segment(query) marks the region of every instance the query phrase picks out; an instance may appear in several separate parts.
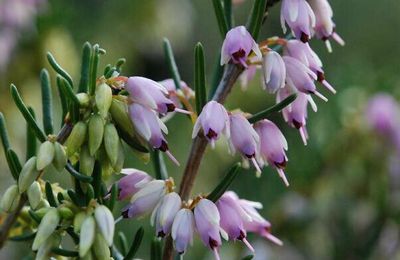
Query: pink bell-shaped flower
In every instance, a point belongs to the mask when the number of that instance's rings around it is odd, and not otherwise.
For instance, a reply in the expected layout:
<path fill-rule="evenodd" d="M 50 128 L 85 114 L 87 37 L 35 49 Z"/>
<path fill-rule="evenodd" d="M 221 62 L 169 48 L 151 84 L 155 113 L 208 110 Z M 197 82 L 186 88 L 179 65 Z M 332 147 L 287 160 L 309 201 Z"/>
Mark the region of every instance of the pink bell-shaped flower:
<path fill-rule="evenodd" d="M 321 83 L 330 91 L 335 94 L 336 90 L 326 81 L 324 72 L 322 68 L 323 65 L 317 54 L 312 50 L 308 43 L 305 44 L 297 40 L 289 40 L 285 46 L 284 50 L 284 54 L 288 56 L 292 57 L 298 60 L 302 63 L 317 75 L 317 80 Z"/>
<path fill-rule="evenodd" d="M 147 183 L 152 180 L 152 177 L 146 173 L 142 171 L 135 169 L 132 168 L 122 169 L 121 173 L 125 174 L 125 176 L 121 178 L 118 182 L 118 186 L 119 192 L 118 198 L 119 200 L 123 200 L 128 198 L 132 196 L 136 193 Z"/>
<path fill-rule="evenodd" d="M 262 173 L 261 172 L 260 168 L 256 160 L 256 157 L 258 152 L 259 136 L 245 117 L 242 113 L 237 113 L 229 115 L 231 129 L 230 138 L 230 147 L 233 154 L 237 150 L 247 159 L 251 160 L 258 173 Z"/>
<path fill-rule="evenodd" d="M 288 160 L 285 152 L 288 148 L 287 142 L 284 136 L 277 126 L 272 122 L 266 119 L 265 119 L 255 123 L 254 127 L 260 138 L 259 162 L 260 160 L 262 165 L 266 163 L 276 168 L 280 176 L 284 182 L 286 186 L 290 186 L 286 178 L 284 171 L 286 164 Z"/>
<path fill-rule="evenodd" d="M 303 42 L 308 42 L 313 34 L 313 29 L 315 26 L 315 16 L 309 4 L 304 0 L 283 0 L 281 8 L 281 25 L 285 34 L 287 29 L 286 30 L 285 22 L 288 24 L 292 32 L 295 37 Z"/>
<path fill-rule="evenodd" d="M 283 59 L 285 63 L 287 74 L 286 81 L 287 85 L 293 89 L 297 89 L 297 90 L 306 94 L 314 94 L 323 100 L 328 102 L 328 99 L 318 92 L 314 83 L 314 80 L 317 80 L 317 75 L 297 59 L 288 56 L 284 56 Z"/>
<path fill-rule="evenodd" d="M 163 133 L 167 134 L 168 130 L 164 123 L 161 121 L 155 112 L 139 104 L 133 103 L 128 107 L 130 117 L 132 121 L 137 132 L 146 140 L 147 140 L 152 147 L 161 151 L 165 152 L 169 157 L 175 164 L 179 165 L 179 163 L 169 151 L 168 148 L 167 142 L 163 134 Z"/>
<path fill-rule="evenodd" d="M 233 28 L 227 32 L 225 39 L 222 46 L 221 55 L 221 59 L 220 63 L 223 65 L 229 63 L 230 61 L 236 64 L 240 64 L 246 68 L 248 67 L 247 63 L 247 59 L 250 53 L 255 52 L 253 53 L 261 59 L 262 55 L 257 43 L 254 40 L 250 34 L 244 26 L 239 26 L 234 28 Z"/>
<path fill-rule="evenodd" d="M 215 145 L 215 141 L 219 139 L 220 136 L 223 132 L 229 139 L 230 131 L 230 125 L 229 118 L 228 114 L 223 105 L 215 101 L 209 101 L 203 108 L 194 126 L 192 138 L 196 138 L 201 128 L 203 131 L 205 136 L 210 143 L 213 148 Z"/>
<path fill-rule="evenodd" d="M 313 110 L 316 111 L 317 109 L 315 104 L 310 95 L 299 92 L 297 97 L 295 101 L 288 106 L 283 109 L 282 113 L 285 120 L 290 126 L 295 128 L 299 130 L 301 137 L 303 141 L 304 145 L 307 145 L 308 134 L 306 129 L 307 111 L 307 107 L 309 103 L 310 103 Z M 277 103 L 281 102 L 284 99 L 290 95 L 290 90 L 287 86 L 278 92 L 277 99 Z"/>
<path fill-rule="evenodd" d="M 204 244 L 210 248 L 214 253 L 215 259 L 219 260 L 220 258 L 218 252 L 218 250 L 222 243 L 221 240 L 220 233 L 226 237 L 226 233 L 220 226 L 220 216 L 217 208 L 215 204 L 211 201 L 207 199 L 201 199 L 198 203 L 194 209 L 194 216 L 195 220 L 196 228 Z"/>
<path fill-rule="evenodd" d="M 192 210 L 185 208 L 181 208 L 177 213 L 173 221 L 171 236 L 174 242 L 174 246 L 176 251 L 180 254 L 184 254 L 186 251 L 188 246 L 193 244 L 193 235 L 195 228 L 194 214 L 193 214 Z"/>
<path fill-rule="evenodd" d="M 221 228 L 225 230 L 228 235 L 230 240 L 239 240 L 243 242 L 250 250 L 254 252 L 254 249 L 246 239 L 247 235 L 246 229 L 244 227 L 244 219 L 250 221 L 251 219 L 246 213 L 239 205 L 239 200 L 237 196 L 234 192 L 225 192 L 221 197 L 216 203 L 220 216 L 220 222 Z"/>
<path fill-rule="evenodd" d="M 335 25 L 332 20 L 333 14 L 332 8 L 327 0 L 308 0 L 309 3 L 315 15 L 316 19 L 316 23 L 314 29 L 316 37 L 321 40 L 325 41 L 327 47 L 329 52 L 332 52 L 332 48 L 328 39 L 332 38 L 339 44 L 343 46 L 345 43 L 343 39 L 335 32 Z"/>
<path fill-rule="evenodd" d="M 159 237 L 163 237 L 170 233 L 171 229 L 175 216 L 180 209 L 182 202 L 180 197 L 176 192 L 171 192 L 164 196 L 152 213 L 151 220 L 152 225 L 156 224 L 156 235 Z"/>
<path fill-rule="evenodd" d="M 164 115 L 165 113 L 176 111 L 178 112 L 189 113 L 176 107 L 173 101 L 167 98 L 168 92 L 166 88 L 159 83 L 144 77 L 135 76 L 133 77 L 129 77 L 126 83 L 125 88 L 128 92 L 130 98 L 132 102 L 140 104 L 148 108 L 153 109 Z"/>
<path fill-rule="evenodd" d="M 285 86 L 286 74 L 286 69 L 285 64 L 281 56 L 276 52 L 271 50 L 264 56 L 263 61 L 263 78 L 264 88 L 270 93 L 274 93 Z"/>
<path fill-rule="evenodd" d="M 134 194 L 130 201 L 130 204 L 125 207 L 122 211 L 123 218 L 136 218 L 141 217 L 148 214 L 153 211 L 156 206 L 162 198 L 167 192 L 167 184 L 165 180 L 153 180 L 143 186 L 138 192 Z"/>

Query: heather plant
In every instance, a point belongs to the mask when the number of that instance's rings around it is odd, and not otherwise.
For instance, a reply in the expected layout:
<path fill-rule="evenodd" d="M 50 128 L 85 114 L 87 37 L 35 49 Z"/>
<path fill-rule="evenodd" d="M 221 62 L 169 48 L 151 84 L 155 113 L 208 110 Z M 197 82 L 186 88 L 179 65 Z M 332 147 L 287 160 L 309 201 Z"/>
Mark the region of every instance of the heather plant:
<path fill-rule="evenodd" d="M 79 81 L 74 80 L 48 52 L 47 59 L 56 74 L 56 86 L 62 110 L 60 115 L 53 115 L 50 73 L 43 68 L 40 75 L 41 82 L 43 127 L 39 126 L 32 108 L 28 107 L 13 84 L 10 88 L 11 96 L 28 125 L 26 159 L 24 164 L 11 147 L 4 117 L 0 113 L 0 129 L 3 146 L 11 174 L 15 181 L 3 194 L 0 205 L 6 215 L 0 234 L 0 246 L 7 240 L 29 241 L 37 259 L 47 259 L 53 256 L 75 257 L 85 259 L 134 259 L 143 237 L 143 227 L 138 230 L 130 247 L 126 243 L 124 232 L 118 234 L 123 244 L 115 245 L 115 225 L 127 218 L 138 218 L 150 216 L 155 238 L 151 243 L 151 259 L 172 259 L 175 253 L 183 257 L 197 236 L 218 260 L 223 240 L 243 242 L 251 252 L 255 253 L 246 233 L 254 233 L 282 246 L 282 241 L 272 234 L 271 225 L 258 211 L 263 207 L 260 203 L 241 198 L 228 188 L 241 167 L 252 167 L 259 178 L 265 165 L 274 168 L 287 187 L 289 182 L 284 170 L 288 160 L 286 153 L 288 145 L 284 135 L 270 117 L 274 113 L 281 113 L 288 126 L 298 129 L 305 146 L 309 137 L 306 126 L 308 107 L 318 111 L 314 97 L 328 101 L 319 88 L 324 87 L 333 93 L 337 92 L 326 80 L 321 61 L 308 43 L 314 36 L 326 42 L 331 52 L 330 37 L 343 45 L 343 41 L 336 32 L 329 3 L 325 0 L 282 0 L 281 21 L 285 33 L 287 24 L 292 32 L 283 37 L 276 36 L 259 40 L 259 34 L 270 8 L 278 1 L 255 0 L 246 25 L 234 26 L 231 1 L 213 0 L 213 6 L 223 41 L 213 83 L 206 80 L 204 50 L 201 43 L 196 44 L 194 51 L 194 84 L 192 88 L 181 79 L 169 41 L 165 39 L 163 45 L 172 78 L 159 82 L 143 77 L 122 74 L 123 58 L 100 69 L 98 59 L 107 52 L 97 44 L 84 43 L 82 53 L 81 76 Z M 224 178 L 212 189 L 205 187 L 201 194 L 191 194 L 207 146 L 214 148 L 219 141 L 227 140 L 230 154 L 240 154 L 243 160 L 229 168 Z M 260 68 L 265 95 L 276 95 L 276 103 L 255 114 L 249 114 L 239 108 L 229 111 L 223 105 L 239 77 L 245 85 Z M 187 124 L 193 124 L 192 143 L 179 185 L 179 189 L 175 190 L 175 181 L 169 176 L 164 163 L 165 154 L 178 168 L 181 164 L 174 156 L 174 144 L 168 143 L 166 121 L 175 116 L 188 117 Z M 57 176 L 57 171 L 70 173 L 73 188 L 67 189 L 46 180 L 48 175 Z M 154 165 L 154 174 L 131 168 L 123 168 L 126 160 L 151 161 Z M 63 123 L 60 128 L 54 126 L 53 117 L 60 116 Z M 120 200 L 123 206 L 122 212 L 113 212 L 114 206 Z M 66 235 L 74 241 L 74 247 L 65 247 Z M 124 174 L 116 183 L 110 176 Z"/>

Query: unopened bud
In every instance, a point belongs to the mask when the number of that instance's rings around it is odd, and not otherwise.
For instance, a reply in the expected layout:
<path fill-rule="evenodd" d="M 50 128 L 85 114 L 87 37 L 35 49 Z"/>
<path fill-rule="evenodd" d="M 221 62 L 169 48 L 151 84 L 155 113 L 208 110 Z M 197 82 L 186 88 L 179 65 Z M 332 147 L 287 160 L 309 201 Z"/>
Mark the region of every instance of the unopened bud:
<path fill-rule="evenodd" d="M 55 142 L 54 145 L 54 150 L 55 152 L 54 157 L 53 164 L 58 171 L 62 171 L 65 166 L 66 166 L 68 158 L 67 157 L 66 150 L 64 146 L 57 142 Z"/>
<path fill-rule="evenodd" d="M 14 184 L 7 189 L 2 198 L 0 202 L 0 208 L 6 212 L 10 212 L 14 211 L 17 207 L 20 199 L 20 195 L 18 190 L 18 186 Z"/>
<path fill-rule="evenodd" d="M 38 228 L 34 241 L 33 240 L 32 250 L 35 251 L 51 236 L 56 229 L 60 221 L 60 217 L 57 209 L 55 208 L 51 208 L 44 216 L 41 221 L 38 227 Z"/>
<path fill-rule="evenodd" d="M 117 161 L 118 157 L 119 146 L 120 142 L 119 138 L 118 133 L 115 127 L 112 123 L 110 123 L 105 126 L 104 133 L 104 144 L 108 158 L 109 158 L 112 165 L 115 165 Z"/>
<path fill-rule="evenodd" d="M 49 203 L 47 200 L 42 198 L 38 206 L 37 205 L 37 209 L 48 208 L 50 208 L 50 204 Z"/>
<path fill-rule="evenodd" d="M 56 234 L 51 235 L 39 248 L 36 255 L 35 260 L 46 260 L 51 259 L 50 254 L 51 256 L 51 249 L 58 246 L 61 242 L 61 237 L 59 234 L 55 233 Z"/>
<path fill-rule="evenodd" d="M 110 108 L 112 101 L 112 91 L 110 87 L 105 83 L 102 83 L 96 87 L 95 98 L 96 105 L 101 115 L 104 119 L 106 117 Z"/>
<path fill-rule="evenodd" d="M 114 218 L 111 212 L 106 206 L 102 205 L 101 205 L 97 207 L 96 208 L 94 213 L 97 224 L 97 225 L 100 229 L 101 233 L 109 246 L 113 245 L 114 230 L 115 226 L 114 225 Z"/>
<path fill-rule="evenodd" d="M 19 176 L 18 181 L 19 192 L 22 193 L 26 191 L 29 187 L 38 177 L 40 172 L 36 170 L 36 157 L 32 157 L 26 162 L 21 171 Z"/>
<path fill-rule="evenodd" d="M 85 142 L 86 138 L 87 131 L 87 127 L 86 123 L 82 122 L 78 122 L 73 128 L 72 132 L 71 133 L 66 142 L 68 156 L 72 156 L 75 152 L 77 152 L 84 142 Z"/>
<path fill-rule="evenodd" d="M 85 146 L 81 148 L 80 157 L 79 171 L 84 174 L 88 176 L 91 176 L 93 172 L 95 161 L 95 157 L 91 156 L 89 153 L 89 149 Z"/>
<path fill-rule="evenodd" d="M 65 219 L 69 220 L 67 219 L 72 219 L 74 215 L 74 214 L 70 208 L 66 207 L 60 207 L 58 210 L 61 217 L 61 218 Z"/>
<path fill-rule="evenodd" d="M 40 185 L 37 181 L 34 181 L 29 188 L 27 192 L 28 200 L 30 205 L 32 209 L 36 209 L 39 205 L 41 201 L 42 197 L 42 193 Z"/>
<path fill-rule="evenodd" d="M 50 209 L 53 209 L 50 207 L 43 207 L 35 211 L 35 214 L 41 219 L 45 216 Z M 46 200 L 42 200 L 42 201 L 46 201 L 47 202 Z"/>
<path fill-rule="evenodd" d="M 96 153 L 100 146 L 103 140 L 104 130 L 104 121 L 102 117 L 98 114 L 95 114 L 90 117 L 88 125 L 89 151 L 92 156 Z"/>
<path fill-rule="evenodd" d="M 80 234 L 79 251 L 79 256 L 81 257 L 85 256 L 92 246 L 93 243 L 95 239 L 95 221 L 93 217 L 91 216 L 87 216 L 83 222 L 81 226 Z"/>
<path fill-rule="evenodd" d="M 45 142 L 41 144 L 38 153 L 36 163 L 36 167 L 39 172 L 49 165 L 53 161 L 55 153 L 55 151 L 53 143 L 49 141 L 45 141 Z"/>
<path fill-rule="evenodd" d="M 77 94 L 76 95 L 76 96 L 79 101 L 80 106 L 85 108 L 89 106 L 90 104 L 90 98 L 88 94 L 86 93 L 79 93 Z"/>
<path fill-rule="evenodd" d="M 118 152 L 118 156 L 116 164 L 113 166 L 114 170 L 114 172 L 118 174 L 121 173 L 122 170 L 124 165 L 125 157 L 124 149 L 123 148 L 122 143 L 120 143 Z"/>
<path fill-rule="evenodd" d="M 74 232 L 78 233 L 81 229 L 82 224 L 85 219 L 87 215 L 85 212 L 80 212 L 76 214 L 74 218 L 73 224 Z"/>
<path fill-rule="evenodd" d="M 127 133 L 132 133 L 135 131 L 132 123 L 129 117 L 127 105 L 123 102 L 115 99 L 112 99 L 112 104 L 110 108 L 110 112 L 114 122 L 120 127 Z"/>
<path fill-rule="evenodd" d="M 93 246 L 93 250 L 97 260 L 110 260 L 110 251 L 108 245 L 106 241 L 100 233 L 97 233 L 95 237 L 94 245 Z"/>

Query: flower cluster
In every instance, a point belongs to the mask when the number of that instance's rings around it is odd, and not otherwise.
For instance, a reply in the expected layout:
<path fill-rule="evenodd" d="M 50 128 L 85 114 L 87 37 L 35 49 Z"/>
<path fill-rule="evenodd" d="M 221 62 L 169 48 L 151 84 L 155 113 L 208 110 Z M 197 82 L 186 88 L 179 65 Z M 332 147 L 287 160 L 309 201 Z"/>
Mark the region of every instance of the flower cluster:
<path fill-rule="evenodd" d="M 318 38 L 326 42 L 328 50 L 331 51 L 331 46 L 328 40 L 331 38 L 341 45 L 344 45 L 344 42 L 335 30 L 336 26 L 332 20 L 333 12 L 329 3 L 328 0 L 282 0 L 281 17 L 281 22 L 284 33 L 286 32 L 286 28 L 285 24 L 288 24 L 294 36 L 298 39 L 305 43 L 314 35 Z"/>
<path fill-rule="evenodd" d="M 287 159 L 285 152 L 287 149 L 287 143 L 285 138 L 277 126 L 272 121 L 265 119 L 260 121 L 253 125 L 248 120 L 242 112 L 228 113 L 222 105 L 214 101 L 209 101 L 204 107 L 194 127 L 192 138 L 195 137 L 201 132 L 213 147 L 215 142 L 223 133 L 228 138 L 230 150 L 233 154 L 237 151 L 247 160 L 251 160 L 259 175 L 261 172 L 260 166 L 269 164 L 277 169 L 281 178 L 282 178 L 287 186 L 289 185 L 287 180 L 283 171 L 286 165 Z"/>
<path fill-rule="evenodd" d="M 177 100 L 168 98 L 169 93 L 175 94 L 176 91 L 169 80 L 159 83 L 143 77 L 135 76 L 127 79 L 125 86 L 125 88 L 128 92 L 130 97 L 129 104 L 129 114 L 138 133 L 154 148 L 164 152 L 178 165 L 180 164 L 169 151 L 168 145 L 164 135 L 168 133 L 168 130 L 164 123 L 160 120 L 159 115 L 165 115 L 170 112 L 191 113 L 180 108 Z M 190 91 L 184 82 L 183 85 L 183 89 L 187 91 L 187 95 L 191 95 Z M 170 89 L 168 90 L 165 86 L 166 86 Z"/>
<path fill-rule="evenodd" d="M 176 251 L 180 254 L 184 254 L 192 243 L 194 233 L 197 232 L 203 242 L 208 248 L 214 252 L 216 259 L 219 259 L 218 250 L 222 243 L 221 237 L 227 240 L 241 240 L 251 251 L 255 251 L 246 238 L 248 232 L 255 233 L 270 240 L 278 245 L 282 245 L 282 242 L 271 234 L 271 224 L 261 216 L 257 210 L 262 208 L 261 203 L 241 199 L 232 191 L 225 192 L 215 203 L 203 196 L 200 196 L 188 201 L 182 201 L 179 195 L 173 191 L 173 179 L 159 180 L 154 179 L 144 172 L 136 169 L 124 169 L 122 173 L 127 174 L 118 182 L 119 200 L 129 199 L 130 203 L 122 210 L 122 216 L 126 218 L 139 218 L 151 213 L 151 223 L 155 228 L 156 236 L 162 238 L 170 234 L 173 240 Z"/>

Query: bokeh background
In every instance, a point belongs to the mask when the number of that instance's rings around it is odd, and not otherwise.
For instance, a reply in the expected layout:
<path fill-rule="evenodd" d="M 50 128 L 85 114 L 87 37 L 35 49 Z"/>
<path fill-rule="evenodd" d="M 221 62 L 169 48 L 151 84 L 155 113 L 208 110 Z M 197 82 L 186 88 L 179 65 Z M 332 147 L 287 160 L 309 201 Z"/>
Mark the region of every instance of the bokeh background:
<path fill-rule="evenodd" d="M 257 249 L 256 259 L 400 259 L 399 217 L 400 209 L 400 167 L 396 168 L 400 159 L 389 139 L 370 130 L 364 111 L 368 100 L 377 92 L 386 92 L 400 101 L 400 72 L 399 68 L 400 46 L 400 5 L 398 0 L 362 0 L 347 1 L 331 0 L 338 33 L 346 40 L 346 47 L 341 47 L 333 43 L 334 52 L 330 55 L 321 41 L 313 40 L 312 45 L 323 61 L 328 80 L 337 88 L 338 95 L 329 95 L 329 103 L 318 101 L 318 113 L 310 113 L 307 126 L 311 137 L 308 146 L 304 146 L 297 131 L 286 125 L 279 114 L 270 117 L 280 126 L 289 143 L 287 175 L 292 186 L 286 189 L 273 169 L 266 168 L 259 179 L 252 170 L 243 170 L 231 186 L 241 197 L 262 202 L 264 206 L 262 213 L 273 225 L 272 232 L 285 242 L 282 248 L 250 234 L 249 239 Z M 86 41 L 99 44 L 108 51 L 101 61 L 101 68 L 121 57 L 128 60 L 123 70 L 123 75 L 140 75 L 159 81 L 170 77 L 163 54 L 162 40 L 165 36 L 171 41 L 182 78 L 191 86 L 193 82 L 194 43 L 201 41 L 205 48 L 209 83 L 222 40 L 219 33 L 211 1 L 201 0 L 121 0 L 115 1 L 95 0 L 45 1 L 0 0 L 0 111 L 5 114 L 13 146 L 22 159 L 25 155 L 25 123 L 12 102 L 9 92 L 9 83 L 16 83 L 26 101 L 40 114 L 41 108 L 38 76 L 41 69 L 49 66 L 45 57 L 47 51 L 51 51 L 59 62 L 75 79 L 79 75 L 81 46 Z M 228 154 L 225 142 L 219 142 L 215 150 L 208 150 L 196 183 L 194 194 L 212 190 L 232 163 L 240 159 Z M 237 84 L 227 102 L 228 109 L 238 108 L 253 113 L 272 105 L 275 98 L 261 89 L 260 77 L 258 74 L 244 93 Z M 190 148 L 192 124 L 184 117 L 179 115 L 168 122 L 169 133 L 168 138 L 172 152 L 184 163 Z M 9 242 L 0 253 L 0 259 L 32 259 L 28 244 Z M 282 34 L 279 22 L 280 4 L 270 9 L 270 14 L 263 27 L 260 39 Z M 154 231 L 147 220 L 129 220 L 119 223 L 117 229 L 123 229 L 130 240 L 141 224 L 146 228 L 145 234 L 150 240 Z M 249 253 L 241 243 L 225 243 L 221 250 L 222 259 L 239 259 Z M 197 238 L 184 259 L 213 259 Z M 0 192 L 4 191 L 12 182 L 2 151 L 0 151 Z M 248 0 L 234 8 L 235 24 L 244 24 L 253 1 Z M 129 152 L 126 165 L 153 172 L 151 163 L 146 165 Z M 178 168 L 167 162 L 170 173 L 178 182 L 184 167 Z M 142 244 L 138 257 L 149 260 L 150 244 Z M 52 180 L 58 180 L 65 188 L 71 184 L 68 176 L 46 176 Z M 59 100 L 54 97 L 55 109 L 59 109 Z"/>

